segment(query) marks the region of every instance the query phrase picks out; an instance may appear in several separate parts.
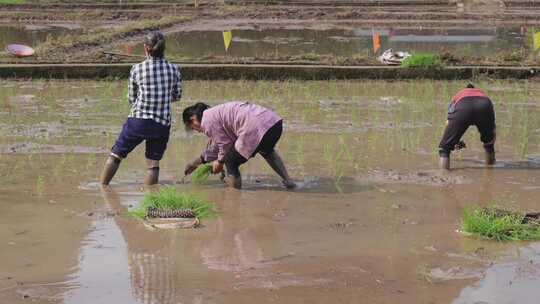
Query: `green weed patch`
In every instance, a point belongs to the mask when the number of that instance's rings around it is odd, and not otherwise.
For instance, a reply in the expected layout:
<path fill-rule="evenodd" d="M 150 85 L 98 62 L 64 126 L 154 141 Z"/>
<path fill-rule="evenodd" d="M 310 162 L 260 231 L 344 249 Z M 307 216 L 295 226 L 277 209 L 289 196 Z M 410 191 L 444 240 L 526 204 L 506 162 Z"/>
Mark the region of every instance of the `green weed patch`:
<path fill-rule="evenodd" d="M 463 231 L 487 239 L 499 241 L 533 240 L 540 240 L 540 223 L 538 220 L 538 215 L 533 216 L 530 214 L 522 214 L 493 207 L 487 208 L 473 208 L 465 209 L 463 214 L 461 227 Z"/>
<path fill-rule="evenodd" d="M 438 55 L 432 54 L 428 54 L 418 53 L 412 55 L 404 60 L 401 64 L 403 67 L 416 68 L 435 68 L 442 67 L 442 63 Z"/>

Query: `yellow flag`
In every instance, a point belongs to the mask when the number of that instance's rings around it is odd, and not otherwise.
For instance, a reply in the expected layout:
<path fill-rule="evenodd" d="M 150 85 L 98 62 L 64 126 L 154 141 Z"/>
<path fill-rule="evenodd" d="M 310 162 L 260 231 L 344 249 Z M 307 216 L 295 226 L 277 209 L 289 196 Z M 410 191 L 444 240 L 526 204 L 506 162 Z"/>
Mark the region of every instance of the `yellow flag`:
<path fill-rule="evenodd" d="M 540 47 L 540 30 L 539 32 L 535 32 L 533 35 L 533 41 L 534 49 L 535 51 L 539 49 Z"/>
<path fill-rule="evenodd" d="M 232 32 L 230 31 L 223 31 L 223 37 L 225 49 L 227 52 L 232 40 Z"/>

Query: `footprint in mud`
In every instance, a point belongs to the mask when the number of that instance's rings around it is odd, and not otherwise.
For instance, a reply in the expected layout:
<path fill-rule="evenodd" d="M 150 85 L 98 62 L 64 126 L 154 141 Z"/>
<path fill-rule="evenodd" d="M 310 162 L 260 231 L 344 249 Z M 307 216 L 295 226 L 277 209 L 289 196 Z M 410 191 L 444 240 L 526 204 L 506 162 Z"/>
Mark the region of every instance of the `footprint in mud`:
<path fill-rule="evenodd" d="M 292 190 L 293 192 L 312 193 L 354 193 L 367 191 L 373 189 L 373 187 L 364 182 L 358 182 L 355 178 L 347 177 L 342 177 L 338 182 L 334 178 L 326 177 L 321 177 L 311 176 L 309 177 L 305 177 L 301 180 L 295 180 L 296 188 Z M 254 190 L 263 189 L 281 191 L 291 191 L 285 189 L 281 184 L 279 180 L 273 177 L 267 176 L 260 176 L 252 175 L 246 177 L 246 181 L 243 186 L 245 190 Z"/>
<path fill-rule="evenodd" d="M 453 303 L 457 304 L 476 303 L 505 303 L 538 304 L 538 278 L 540 275 L 540 243 L 532 243 L 531 245 L 518 248 L 509 248 L 508 252 L 505 257 L 501 258 L 490 264 L 484 273 L 481 279 L 462 289 Z"/>
<path fill-rule="evenodd" d="M 359 179 L 379 183 L 394 183 L 413 184 L 435 186 L 444 186 L 452 184 L 463 184 L 471 182 L 466 177 L 447 173 L 443 173 L 437 170 L 416 171 L 408 172 L 401 172 L 393 170 L 373 170 L 368 173 L 367 178 L 363 177 Z"/>
<path fill-rule="evenodd" d="M 328 225 L 329 229 L 336 232 L 345 233 L 350 232 L 351 228 L 355 225 L 354 224 L 353 222 L 335 222 Z"/>

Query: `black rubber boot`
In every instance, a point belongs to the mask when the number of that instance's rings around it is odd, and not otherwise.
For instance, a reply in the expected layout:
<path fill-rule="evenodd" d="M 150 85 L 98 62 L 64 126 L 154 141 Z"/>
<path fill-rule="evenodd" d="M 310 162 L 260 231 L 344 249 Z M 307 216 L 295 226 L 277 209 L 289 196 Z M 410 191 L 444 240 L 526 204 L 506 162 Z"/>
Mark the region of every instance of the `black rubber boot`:
<path fill-rule="evenodd" d="M 496 161 L 495 155 L 495 151 L 490 151 L 486 149 L 485 154 L 485 161 L 486 165 L 494 165 Z"/>
<path fill-rule="evenodd" d="M 441 169 L 450 170 L 450 158 L 446 156 L 440 156 L 439 164 Z"/>
<path fill-rule="evenodd" d="M 146 185 L 153 185 L 158 183 L 159 177 L 159 167 L 153 167 L 147 169 L 147 175 L 145 176 L 144 183 Z"/>
<path fill-rule="evenodd" d="M 109 156 L 106 161 L 104 168 L 101 175 L 100 181 L 102 185 L 109 185 L 110 182 L 114 176 L 116 172 L 119 167 L 121 160 L 113 155 L 109 155 Z"/>
<path fill-rule="evenodd" d="M 228 175 L 224 180 L 226 184 L 230 187 L 237 189 L 241 189 L 242 187 L 242 183 L 241 176 L 236 177 L 232 175 Z"/>
<path fill-rule="evenodd" d="M 296 185 L 290 178 L 287 171 L 285 166 L 281 158 L 277 152 L 273 151 L 267 155 L 264 155 L 264 157 L 267 162 L 272 169 L 283 179 L 282 182 L 284 186 L 288 189 L 291 189 L 296 187 Z"/>

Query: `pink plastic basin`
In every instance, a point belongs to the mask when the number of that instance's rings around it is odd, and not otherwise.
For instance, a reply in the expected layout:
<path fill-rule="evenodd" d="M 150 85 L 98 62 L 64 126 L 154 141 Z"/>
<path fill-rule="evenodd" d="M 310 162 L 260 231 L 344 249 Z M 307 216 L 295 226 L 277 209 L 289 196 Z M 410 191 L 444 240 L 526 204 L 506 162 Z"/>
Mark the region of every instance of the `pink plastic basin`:
<path fill-rule="evenodd" d="M 13 55 L 17 57 L 25 57 L 34 55 L 34 49 L 28 46 L 20 44 L 11 44 L 6 47 L 6 52 Z"/>

